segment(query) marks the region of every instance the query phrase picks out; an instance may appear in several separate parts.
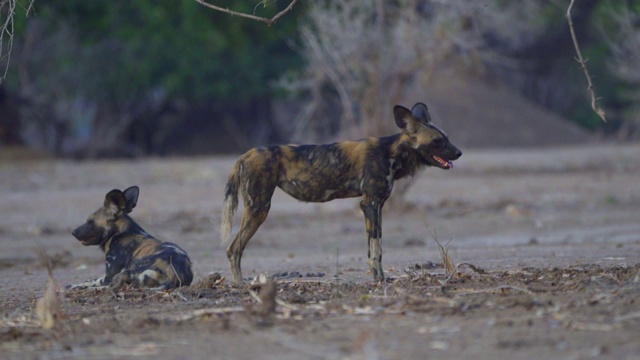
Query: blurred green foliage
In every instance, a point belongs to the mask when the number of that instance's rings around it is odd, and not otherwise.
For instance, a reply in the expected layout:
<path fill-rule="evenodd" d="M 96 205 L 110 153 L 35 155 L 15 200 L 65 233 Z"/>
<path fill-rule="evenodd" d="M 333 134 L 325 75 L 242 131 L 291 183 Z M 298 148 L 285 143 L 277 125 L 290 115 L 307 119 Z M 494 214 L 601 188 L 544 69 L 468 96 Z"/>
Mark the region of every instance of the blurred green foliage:
<path fill-rule="evenodd" d="M 590 48 L 590 55 L 594 61 L 597 68 L 602 70 L 605 75 L 595 80 L 601 92 L 602 101 L 606 107 L 615 111 L 612 121 L 604 129 L 615 129 L 621 128 L 632 131 L 628 134 L 619 134 L 623 136 L 630 135 L 636 139 L 640 137 L 640 106 L 638 102 L 640 98 L 640 49 L 640 0 L 625 0 L 621 1 L 602 1 L 597 3 L 592 14 L 589 31 L 597 35 L 597 41 Z M 625 69 L 619 69 L 623 64 Z M 611 49 L 616 48 L 617 52 Z"/>
<path fill-rule="evenodd" d="M 94 51 L 94 56 L 108 57 L 108 62 L 92 62 L 101 66 L 90 70 L 100 79 L 100 89 L 113 89 L 110 95 L 131 94 L 131 91 L 119 91 L 123 87 L 142 91 L 161 88 L 171 96 L 197 102 L 211 99 L 231 103 L 247 102 L 256 97 L 267 96 L 271 93 L 269 81 L 275 79 L 286 69 L 300 65 L 300 59 L 286 42 L 296 40 L 296 25 L 295 12 L 272 27 L 257 22 L 228 15 L 208 9 L 194 1 L 159 0 L 138 2 L 132 1 L 100 1 L 67 0 L 54 2 L 36 2 L 36 17 L 45 20 L 52 29 L 63 23 L 68 24 L 83 46 Z M 254 1 L 234 1 L 233 6 L 236 11 L 253 12 Z M 85 66 L 82 60 L 91 60 L 88 54 L 86 59 L 69 59 L 68 65 L 76 67 Z M 275 12 L 282 3 L 277 3 L 264 9 L 260 7 L 258 11 Z"/>
<path fill-rule="evenodd" d="M 285 74 L 296 74 L 305 82 L 303 47 L 300 38 L 299 20 L 306 7 L 303 1 L 272 26 L 209 9 L 193 0 L 105 1 L 70 0 L 33 2 L 29 17 L 24 21 L 32 0 L 17 0 L 14 49 L 5 85 L 10 92 L 18 94 L 22 108 L 20 136 L 29 138 L 28 144 L 52 148 L 41 138 L 54 137 L 48 144 L 70 144 L 69 148 L 95 143 L 109 133 L 113 124 L 129 122 L 119 129 L 118 141 L 137 145 L 146 153 L 158 153 L 174 141 L 197 145 L 219 142 L 220 146 L 204 151 L 229 151 L 269 141 L 287 141 L 276 127 L 291 124 L 274 122 L 273 104 L 284 92 L 272 85 Z M 611 14 L 625 6 L 640 13 L 640 0 L 609 1 L 581 0 L 573 8 L 574 25 L 601 104 L 612 115 L 605 125 L 591 109 L 586 80 L 576 61 L 565 16 L 567 4 L 555 1 L 540 1 L 541 9 L 521 36 L 506 36 L 512 28 L 503 29 L 489 41 L 489 34 L 481 34 L 489 51 L 499 55 L 493 72 L 533 101 L 588 129 L 614 132 L 624 124 L 635 109 L 630 93 L 640 93 L 639 84 L 617 76 L 612 69 L 611 45 L 619 26 Z M 239 0 L 228 2 L 210 0 L 215 4 L 269 18 L 288 5 L 288 1 Z M 430 0 L 389 2 L 393 6 L 414 6 L 427 14 L 435 8 Z M 493 6 L 497 12 L 513 6 L 511 1 L 495 0 L 475 7 Z M 457 2 L 463 14 L 470 10 L 475 17 L 482 13 Z M 287 104 L 292 119 L 297 104 Z M 215 134 L 223 141 L 211 141 Z"/>

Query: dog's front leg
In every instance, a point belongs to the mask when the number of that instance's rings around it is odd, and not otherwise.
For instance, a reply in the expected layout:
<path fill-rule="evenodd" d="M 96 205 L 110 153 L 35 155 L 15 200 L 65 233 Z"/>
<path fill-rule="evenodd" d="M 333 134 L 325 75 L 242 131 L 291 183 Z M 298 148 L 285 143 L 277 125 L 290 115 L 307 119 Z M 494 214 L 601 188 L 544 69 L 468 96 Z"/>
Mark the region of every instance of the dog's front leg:
<path fill-rule="evenodd" d="M 77 284 L 73 284 L 66 286 L 66 289 L 70 290 L 77 289 L 98 288 L 106 287 L 105 286 L 105 276 L 102 277 L 94 280 L 87 281 Z"/>
<path fill-rule="evenodd" d="M 380 281 L 384 280 L 384 275 L 381 263 L 382 259 L 382 255 L 381 240 L 382 236 L 381 227 L 381 213 L 384 202 L 384 199 L 372 198 L 365 195 L 360 205 L 365 217 L 366 230 L 368 241 L 368 262 L 375 281 Z"/>

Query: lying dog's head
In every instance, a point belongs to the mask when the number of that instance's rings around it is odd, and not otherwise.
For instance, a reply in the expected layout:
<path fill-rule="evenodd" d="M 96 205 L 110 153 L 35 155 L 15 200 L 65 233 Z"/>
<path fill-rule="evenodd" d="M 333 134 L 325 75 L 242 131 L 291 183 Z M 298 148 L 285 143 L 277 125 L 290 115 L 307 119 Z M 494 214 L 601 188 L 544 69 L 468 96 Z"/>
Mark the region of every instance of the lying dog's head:
<path fill-rule="evenodd" d="M 139 187 L 133 186 L 123 191 L 115 189 L 105 195 L 104 205 L 88 217 L 86 223 L 73 230 L 72 235 L 81 242 L 84 246 L 97 245 L 103 245 L 110 238 L 126 229 L 128 222 L 126 217 L 136 205 L 139 193 Z"/>
<path fill-rule="evenodd" d="M 420 157 L 420 162 L 425 165 L 438 167 L 444 169 L 449 169 L 453 167 L 453 161 L 459 158 L 463 154 L 460 150 L 450 142 L 446 134 L 431 123 L 431 118 L 427 108 L 423 103 L 418 103 L 413 106 L 411 111 L 397 104 L 394 108 L 394 115 L 397 126 L 409 137 L 409 144 Z"/>

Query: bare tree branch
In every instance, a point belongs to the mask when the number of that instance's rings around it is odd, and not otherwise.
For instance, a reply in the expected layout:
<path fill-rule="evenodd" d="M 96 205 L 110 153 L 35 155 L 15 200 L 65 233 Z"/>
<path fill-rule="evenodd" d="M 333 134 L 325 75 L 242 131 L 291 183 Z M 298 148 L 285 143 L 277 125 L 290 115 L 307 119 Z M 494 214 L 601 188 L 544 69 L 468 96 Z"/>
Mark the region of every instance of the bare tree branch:
<path fill-rule="evenodd" d="M 0 78 L 0 84 L 3 80 L 5 78 L 8 71 L 13 43 L 14 29 L 14 19 L 17 0 L 0 0 L 0 61 L 7 61 L 3 72 Z M 32 8 L 34 0 L 30 0 L 27 8 L 24 14 L 28 15 Z M 5 47 L 5 42 L 6 44 L 7 54 L 4 53 Z M 5 36 L 9 37 L 5 40 Z"/>
<path fill-rule="evenodd" d="M 579 62 L 587 80 L 588 88 L 591 98 L 591 106 L 594 112 L 606 123 L 606 115 L 604 110 L 597 105 L 597 98 L 593 86 L 590 74 L 587 67 L 586 62 L 583 57 L 578 43 L 573 24 L 571 16 L 571 10 L 574 4 L 575 0 L 571 0 L 571 1 L 568 7 L 566 15 L 572 39 L 577 55 L 577 61 Z"/>
<path fill-rule="evenodd" d="M 285 9 L 281 11 L 271 18 L 260 17 L 255 15 L 235 11 L 215 5 L 210 4 L 203 0 L 194 0 L 204 6 L 217 11 L 223 12 L 229 14 L 233 16 L 237 16 L 246 18 L 261 22 L 265 22 L 269 26 L 273 25 L 279 19 L 287 13 L 291 11 L 293 7 L 299 0 L 292 0 L 289 4 Z M 263 3 L 267 0 L 263 0 L 259 3 Z"/>

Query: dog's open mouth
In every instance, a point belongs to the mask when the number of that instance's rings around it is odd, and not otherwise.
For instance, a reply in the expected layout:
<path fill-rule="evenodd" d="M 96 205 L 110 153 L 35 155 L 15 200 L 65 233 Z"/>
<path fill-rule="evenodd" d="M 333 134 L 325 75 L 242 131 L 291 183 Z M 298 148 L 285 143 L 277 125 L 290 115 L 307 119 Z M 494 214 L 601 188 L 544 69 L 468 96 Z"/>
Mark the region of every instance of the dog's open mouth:
<path fill-rule="evenodd" d="M 453 162 L 451 161 L 446 160 L 436 155 L 433 155 L 432 158 L 444 169 L 449 169 L 453 168 Z"/>
<path fill-rule="evenodd" d="M 81 244 L 85 246 L 89 246 L 94 244 L 96 239 L 95 237 L 92 238 L 80 240 Z"/>

